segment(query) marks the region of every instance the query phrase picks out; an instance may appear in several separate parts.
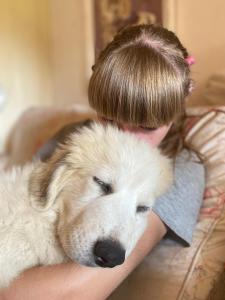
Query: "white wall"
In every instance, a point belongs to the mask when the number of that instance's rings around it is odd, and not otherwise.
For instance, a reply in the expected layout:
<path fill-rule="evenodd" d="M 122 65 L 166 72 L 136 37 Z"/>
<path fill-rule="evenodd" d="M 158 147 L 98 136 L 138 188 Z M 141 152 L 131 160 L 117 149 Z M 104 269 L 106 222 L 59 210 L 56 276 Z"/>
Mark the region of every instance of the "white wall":
<path fill-rule="evenodd" d="M 175 28 L 178 35 L 184 44 L 196 59 L 196 64 L 192 67 L 193 77 L 196 82 L 196 89 L 191 99 L 191 104 L 195 105 L 196 104 L 203 103 L 203 95 L 207 80 L 210 75 L 221 70 L 225 70 L 225 0 L 175 0 L 176 15 Z"/>
<path fill-rule="evenodd" d="M 2 145 L 4 139 L 7 134 L 10 127 L 20 113 L 28 106 L 38 104 L 46 104 L 52 102 L 52 69 L 51 56 L 52 48 L 50 27 L 49 6 L 47 0 L 0 0 L 0 85 L 6 95 L 6 102 L 4 106 L 0 108 L 0 145 Z"/>
<path fill-rule="evenodd" d="M 76 102 L 81 103 L 87 103 L 87 90 L 88 82 L 91 72 L 91 67 L 94 61 L 94 33 L 92 0 L 0 0 L 0 91 L 6 92 L 6 103 L 4 107 L 0 107 L 0 149 L 8 132 L 17 117 L 28 107 L 34 105 L 50 104 L 57 105 L 68 105 Z"/>
<path fill-rule="evenodd" d="M 87 90 L 88 82 L 91 72 L 91 67 L 94 61 L 94 36 L 93 13 L 93 0 L 50 0 L 53 38 L 53 57 L 54 79 L 54 101 L 58 104 L 87 103 Z"/>

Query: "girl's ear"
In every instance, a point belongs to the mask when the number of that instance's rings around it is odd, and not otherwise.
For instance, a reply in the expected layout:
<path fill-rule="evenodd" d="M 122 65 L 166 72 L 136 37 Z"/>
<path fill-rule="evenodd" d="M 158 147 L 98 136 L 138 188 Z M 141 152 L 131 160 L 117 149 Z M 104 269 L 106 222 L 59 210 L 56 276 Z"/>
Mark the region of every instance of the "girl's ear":
<path fill-rule="evenodd" d="M 189 94 L 194 90 L 195 86 L 194 82 L 191 78 L 189 85 Z"/>
<path fill-rule="evenodd" d="M 44 163 L 40 162 L 36 168 L 33 171 L 29 180 L 28 188 L 31 201 L 31 206 L 35 209 L 39 211 L 45 211 L 49 209 L 55 202 L 58 196 L 63 188 L 63 176 L 66 170 L 65 158 L 66 154 L 63 150 L 60 149 L 55 153 L 51 159 Z"/>

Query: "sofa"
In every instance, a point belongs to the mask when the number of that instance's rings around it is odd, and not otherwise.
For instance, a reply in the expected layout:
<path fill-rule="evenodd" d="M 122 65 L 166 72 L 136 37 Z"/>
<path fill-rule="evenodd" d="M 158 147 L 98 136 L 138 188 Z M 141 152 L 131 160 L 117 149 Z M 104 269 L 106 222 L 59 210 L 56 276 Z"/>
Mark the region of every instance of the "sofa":
<path fill-rule="evenodd" d="M 108 299 L 113 300 L 201 300 L 225 300 L 225 107 L 220 106 L 188 108 L 187 112 L 188 118 L 186 124 L 186 141 L 199 151 L 203 155 L 206 173 L 206 185 L 203 202 L 191 247 L 184 247 L 177 243 L 166 239 L 162 240 L 127 279 L 117 289 Z M 5 153 L 1 156 L 0 163 L 1 168 L 8 169 L 15 165 L 22 165 L 31 160 L 34 153 L 61 127 L 71 122 L 83 120 L 89 118 L 96 118 L 94 112 L 88 109 L 82 111 L 74 107 L 65 108 L 36 108 L 30 109 L 23 114 L 15 124 L 8 138 L 5 149 Z"/>

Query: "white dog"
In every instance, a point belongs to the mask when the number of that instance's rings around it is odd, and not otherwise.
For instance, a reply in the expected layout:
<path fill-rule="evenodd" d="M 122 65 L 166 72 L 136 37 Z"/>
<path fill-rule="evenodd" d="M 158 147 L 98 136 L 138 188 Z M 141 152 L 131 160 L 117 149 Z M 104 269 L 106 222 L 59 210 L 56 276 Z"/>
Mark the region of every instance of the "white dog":
<path fill-rule="evenodd" d="M 131 252 L 145 229 L 147 221 L 147 211 L 152 207 L 155 198 L 164 193 L 171 183 L 171 168 L 169 160 L 161 155 L 159 151 L 129 133 L 125 133 L 112 126 L 105 127 L 95 123 L 88 127 L 83 128 L 69 136 L 68 140 L 57 149 L 47 162 L 35 162 L 21 169 L 17 168 L 7 173 L 0 173 L 0 288 L 5 287 L 24 270 L 36 265 L 58 264 L 69 259 L 88 266 L 113 267 L 122 263 Z"/>

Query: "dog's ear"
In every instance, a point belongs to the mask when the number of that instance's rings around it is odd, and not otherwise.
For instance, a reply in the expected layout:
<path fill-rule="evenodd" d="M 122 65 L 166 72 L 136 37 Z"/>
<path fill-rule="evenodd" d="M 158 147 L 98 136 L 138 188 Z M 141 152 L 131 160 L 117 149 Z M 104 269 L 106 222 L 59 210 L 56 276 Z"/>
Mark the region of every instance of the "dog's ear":
<path fill-rule="evenodd" d="M 46 163 L 40 162 L 34 169 L 31 174 L 28 185 L 28 188 L 31 201 L 31 206 L 37 210 L 42 211 L 48 210 L 54 203 L 59 195 L 63 188 L 63 173 L 65 173 L 66 167 L 65 158 L 68 153 L 62 149 L 58 149 L 50 159 Z"/>
<path fill-rule="evenodd" d="M 87 119 L 86 121 L 69 124 L 61 129 L 40 151 L 36 156 L 36 158 L 42 161 L 37 168 L 35 168 L 31 175 L 29 182 L 29 190 L 30 194 L 31 204 L 35 209 L 42 210 L 46 210 L 50 208 L 53 204 L 62 190 L 66 180 L 64 175 L 67 168 L 66 157 L 69 153 L 67 149 L 70 144 L 70 135 L 73 134 L 73 139 L 75 133 L 80 134 L 81 130 L 85 127 L 91 127 L 93 121 Z"/>

